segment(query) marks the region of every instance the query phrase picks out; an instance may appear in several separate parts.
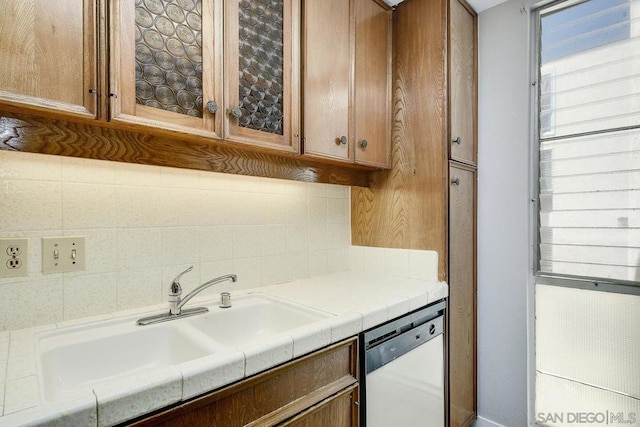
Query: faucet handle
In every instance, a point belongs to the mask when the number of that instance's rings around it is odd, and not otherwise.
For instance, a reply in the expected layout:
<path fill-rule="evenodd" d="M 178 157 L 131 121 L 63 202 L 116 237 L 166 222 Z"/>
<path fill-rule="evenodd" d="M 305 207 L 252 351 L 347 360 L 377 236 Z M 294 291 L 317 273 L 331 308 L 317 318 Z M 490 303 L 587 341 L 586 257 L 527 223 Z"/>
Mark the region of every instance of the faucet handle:
<path fill-rule="evenodd" d="M 191 266 L 185 270 L 178 275 L 174 278 L 171 285 L 170 284 L 169 296 L 180 296 L 182 292 L 182 288 L 180 284 L 180 278 L 185 274 L 192 271 L 193 270 L 193 266 Z"/>

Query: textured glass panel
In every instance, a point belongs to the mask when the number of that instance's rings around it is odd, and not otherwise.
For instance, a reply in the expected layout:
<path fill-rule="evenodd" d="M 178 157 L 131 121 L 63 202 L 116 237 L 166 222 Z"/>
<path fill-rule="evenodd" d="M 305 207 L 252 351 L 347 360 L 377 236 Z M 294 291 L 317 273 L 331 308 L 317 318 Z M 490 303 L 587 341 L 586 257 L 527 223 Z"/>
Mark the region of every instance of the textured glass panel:
<path fill-rule="evenodd" d="M 535 292 L 536 362 L 536 419 L 543 426 L 610 426 L 638 425 L 640 418 L 640 348 L 640 296 L 569 288 L 537 284 Z M 576 416 L 581 413 L 591 413 L 592 422 L 578 422 Z"/>
<path fill-rule="evenodd" d="M 282 135 L 283 129 L 283 0 L 240 0 L 239 5 L 239 97 L 242 114 L 239 120 L 240 126 L 256 130 Z"/>
<path fill-rule="evenodd" d="M 202 67 L 201 0 L 136 0 L 136 102 L 139 104 L 196 117 L 202 117 Z"/>

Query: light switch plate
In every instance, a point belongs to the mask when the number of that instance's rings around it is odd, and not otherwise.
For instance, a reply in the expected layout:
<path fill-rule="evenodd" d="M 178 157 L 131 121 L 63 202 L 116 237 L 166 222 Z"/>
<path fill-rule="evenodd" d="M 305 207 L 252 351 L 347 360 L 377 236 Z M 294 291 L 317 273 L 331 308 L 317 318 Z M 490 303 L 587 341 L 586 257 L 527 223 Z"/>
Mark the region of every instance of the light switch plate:
<path fill-rule="evenodd" d="M 74 236 L 66 237 L 42 237 L 42 270 L 43 274 L 85 271 L 86 266 L 86 258 L 85 254 L 86 236 Z"/>
<path fill-rule="evenodd" d="M 28 259 L 29 249 L 28 245 L 29 239 L 27 238 L 2 238 L 0 241 L 0 278 L 15 277 L 23 277 L 28 275 L 29 257 Z"/>

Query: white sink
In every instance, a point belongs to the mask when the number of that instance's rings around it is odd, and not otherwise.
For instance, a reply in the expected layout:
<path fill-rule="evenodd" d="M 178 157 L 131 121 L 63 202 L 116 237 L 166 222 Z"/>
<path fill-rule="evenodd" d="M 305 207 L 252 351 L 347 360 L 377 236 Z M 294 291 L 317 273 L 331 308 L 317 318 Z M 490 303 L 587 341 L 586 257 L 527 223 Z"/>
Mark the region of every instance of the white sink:
<path fill-rule="evenodd" d="M 235 351 L 244 345 L 258 342 L 277 334 L 327 318 L 333 315 L 282 301 L 267 295 L 258 293 L 232 297 L 232 308 L 221 309 L 215 304 L 201 304 L 209 309 L 210 313 L 144 326 L 135 325 L 138 317 L 130 317 L 43 332 L 36 335 L 36 361 L 42 399 L 46 401 L 56 401 L 78 390 L 91 390 L 98 384 L 146 370 L 180 365 L 198 358 Z M 198 306 L 198 302 L 191 302 L 191 306 Z"/>
<path fill-rule="evenodd" d="M 105 322 L 43 333 L 36 337 L 36 357 L 40 383 L 43 399 L 49 401 L 57 400 L 73 390 L 90 389 L 95 385 L 117 377 L 121 377 L 152 368 L 172 366 L 208 355 L 228 351 L 223 347 L 202 336 L 179 320 L 171 322 L 143 327 L 135 325 L 135 319 L 129 318 L 125 320 Z"/>
<path fill-rule="evenodd" d="M 186 321 L 210 338 L 227 346 L 239 347 L 261 341 L 278 334 L 328 318 L 334 315 L 310 308 L 286 302 L 266 294 L 254 293 L 232 298 L 232 307 L 228 308 L 210 307 L 210 312 L 204 315 L 190 318 Z"/>

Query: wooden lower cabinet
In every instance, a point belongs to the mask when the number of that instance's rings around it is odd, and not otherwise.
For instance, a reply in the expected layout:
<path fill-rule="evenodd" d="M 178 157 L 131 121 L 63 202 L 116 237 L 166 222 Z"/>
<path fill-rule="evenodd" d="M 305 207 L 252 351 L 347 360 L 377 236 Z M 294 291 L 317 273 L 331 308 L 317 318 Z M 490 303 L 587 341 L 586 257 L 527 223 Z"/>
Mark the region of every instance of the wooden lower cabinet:
<path fill-rule="evenodd" d="M 452 163 L 449 172 L 451 183 L 449 197 L 449 297 L 448 303 L 449 365 L 449 419 L 451 427 L 468 426 L 475 420 L 477 412 L 476 403 L 476 304 L 476 264 L 475 260 L 476 236 L 476 172 L 474 167 Z"/>
<path fill-rule="evenodd" d="M 356 383 L 336 395 L 311 408 L 290 420 L 280 424 L 280 426 L 295 427 L 323 427 L 327 426 L 336 427 L 357 427 L 359 424 L 359 416 L 358 393 L 359 389 Z"/>
<path fill-rule="evenodd" d="M 285 425 L 290 426 L 359 426 L 357 377 L 358 355 L 357 339 L 353 338 L 318 351 L 242 381 L 127 424 L 135 426 L 177 426 L 182 427 L 205 426 L 214 427 L 269 426 Z"/>

